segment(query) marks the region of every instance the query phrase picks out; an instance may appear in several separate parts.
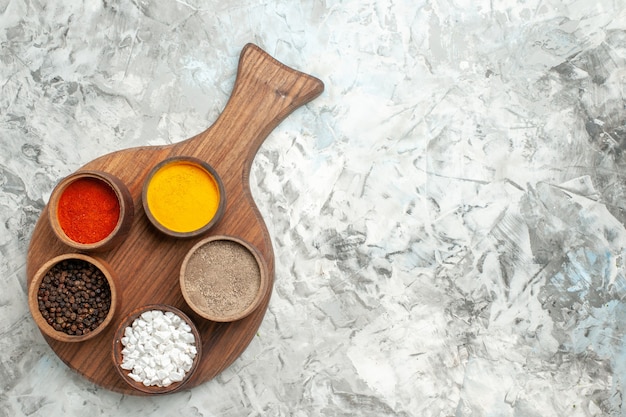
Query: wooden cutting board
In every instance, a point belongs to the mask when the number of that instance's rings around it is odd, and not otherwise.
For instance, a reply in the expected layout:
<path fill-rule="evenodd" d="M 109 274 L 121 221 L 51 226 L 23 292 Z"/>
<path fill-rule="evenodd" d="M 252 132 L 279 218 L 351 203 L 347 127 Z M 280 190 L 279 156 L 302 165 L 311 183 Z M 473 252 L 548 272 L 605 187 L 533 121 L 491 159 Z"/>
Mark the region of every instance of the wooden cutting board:
<path fill-rule="evenodd" d="M 236 81 L 230 98 L 224 110 L 212 126 L 196 136 L 172 145 L 126 149 L 97 158 L 79 169 L 101 170 L 115 175 L 125 183 L 133 196 L 134 206 L 134 219 L 127 239 L 113 250 L 95 255 L 109 262 L 117 276 L 121 302 L 113 322 L 104 332 L 95 338 L 81 343 L 65 343 L 45 338 L 51 348 L 67 365 L 89 380 L 108 389 L 126 394 L 143 395 L 126 385 L 113 367 L 111 349 L 114 332 L 124 316 L 139 306 L 157 303 L 168 304 L 181 309 L 195 321 L 201 336 L 203 353 L 200 365 L 186 387 L 193 387 L 213 378 L 230 365 L 246 348 L 258 330 L 268 306 L 274 279 L 274 256 L 268 231 L 250 193 L 249 176 L 252 162 L 260 146 L 271 131 L 294 110 L 322 93 L 324 86 L 319 79 L 285 66 L 254 45 L 248 43 L 241 52 Z M 270 284 L 259 308 L 242 320 L 230 323 L 217 323 L 200 318 L 186 305 L 179 287 L 179 272 L 184 255 L 198 240 L 211 235 L 232 235 L 246 240 L 258 249 L 266 262 Z M 226 190 L 227 204 L 222 220 L 205 235 L 189 240 L 176 239 L 161 234 L 148 221 L 141 204 L 141 192 L 145 178 L 153 167 L 165 158 L 184 155 L 196 157 L 212 165 L 221 177 Z M 58 254 L 75 252 L 58 241 L 49 224 L 46 206 L 35 227 L 27 257 L 27 278 L 29 286 L 38 269 L 47 261 Z"/>

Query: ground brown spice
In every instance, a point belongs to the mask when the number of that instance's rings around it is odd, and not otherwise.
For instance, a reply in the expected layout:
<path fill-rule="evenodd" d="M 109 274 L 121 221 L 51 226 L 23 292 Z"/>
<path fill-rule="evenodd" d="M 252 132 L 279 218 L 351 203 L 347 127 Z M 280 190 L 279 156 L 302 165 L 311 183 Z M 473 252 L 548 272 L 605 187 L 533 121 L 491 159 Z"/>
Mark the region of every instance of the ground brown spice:
<path fill-rule="evenodd" d="M 261 275 L 259 267 L 253 254 L 246 248 L 237 242 L 226 240 L 216 240 L 208 243 L 197 249 L 189 258 L 185 272 L 185 285 L 191 300 L 196 306 L 209 315 L 226 317 L 234 315 L 246 309 L 254 300 L 261 284 Z"/>

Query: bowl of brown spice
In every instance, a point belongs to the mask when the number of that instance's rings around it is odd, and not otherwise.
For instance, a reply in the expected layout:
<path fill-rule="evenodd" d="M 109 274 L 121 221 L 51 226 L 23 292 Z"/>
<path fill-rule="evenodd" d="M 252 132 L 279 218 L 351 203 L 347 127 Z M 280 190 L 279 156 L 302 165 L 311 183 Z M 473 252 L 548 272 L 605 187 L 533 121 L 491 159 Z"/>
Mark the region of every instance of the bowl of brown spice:
<path fill-rule="evenodd" d="M 209 237 L 200 241 L 190 249 L 183 261 L 180 273 L 180 285 L 183 296 L 190 308 L 201 317 L 215 322 L 230 322 L 242 319 L 254 311 L 259 305 L 268 288 L 269 282 L 266 264 L 256 248 L 249 243 L 237 237 L 221 235 Z"/>
<path fill-rule="evenodd" d="M 109 325 L 113 318 L 118 304 L 115 280 L 110 268 L 103 260 L 83 254 L 73 253 L 60 255 L 46 262 L 36 273 L 30 284 L 28 294 L 29 309 L 36 323 L 43 334 L 61 342 L 81 342 L 97 336 Z"/>

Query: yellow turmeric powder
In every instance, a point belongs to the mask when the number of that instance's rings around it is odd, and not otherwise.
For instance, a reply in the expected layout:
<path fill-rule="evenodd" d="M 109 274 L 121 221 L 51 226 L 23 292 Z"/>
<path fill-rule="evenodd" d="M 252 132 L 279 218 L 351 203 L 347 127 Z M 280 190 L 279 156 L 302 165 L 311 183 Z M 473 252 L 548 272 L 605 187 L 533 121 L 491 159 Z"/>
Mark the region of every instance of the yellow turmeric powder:
<path fill-rule="evenodd" d="M 219 188 L 213 176 L 199 165 L 189 162 L 182 161 L 166 164 L 155 173 L 149 182 L 146 194 L 149 209 L 154 218 L 164 227 L 175 232 L 183 233 L 192 232 L 201 228 L 210 222 L 217 212 L 220 200 Z"/>

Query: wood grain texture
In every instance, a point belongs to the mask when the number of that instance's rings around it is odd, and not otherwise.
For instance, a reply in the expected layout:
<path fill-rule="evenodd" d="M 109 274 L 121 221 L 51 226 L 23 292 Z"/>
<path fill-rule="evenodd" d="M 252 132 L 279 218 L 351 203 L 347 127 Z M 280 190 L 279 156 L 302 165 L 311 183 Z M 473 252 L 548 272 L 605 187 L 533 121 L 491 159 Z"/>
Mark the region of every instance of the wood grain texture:
<path fill-rule="evenodd" d="M 168 304 L 180 309 L 196 323 L 202 339 L 202 359 L 196 372 L 187 384 L 188 388 L 212 379 L 232 363 L 247 347 L 261 323 L 271 296 L 274 276 L 274 257 L 269 234 L 250 193 L 249 184 L 250 167 L 258 149 L 269 133 L 295 109 L 317 97 L 325 88 L 319 79 L 285 66 L 254 45 L 248 43 L 241 52 L 235 85 L 225 109 L 212 126 L 198 135 L 173 145 L 127 149 L 106 155 L 89 162 L 79 170 L 101 170 L 115 175 L 126 184 L 133 198 L 135 210 L 133 223 L 127 239 L 114 249 L 97 255 L 113 267 L 118 278 L 117 287 L 121 297 L 118 311 L 110 326 L 96 338 L 80 343 L 62 343 L 44 336 L 53 350 L 66 364 L 89 380 L 111 390 L 128 394 L 143 394 L 128 386 L 115 371 L 111 358 L 111 345 L 115 329 L 123 317 L 139 306 L 150 304 Z M 229 323 L 217 323 L 200 318 L 185 304 L 179 285 L 179 271 L 185 254 L 200 238 L 219 234 L 236 236 L 255 246 L 262 255 L 265 262 L 270 283 L 259 308 L 242 320 Z M 194 239 L 177 239 L 163 235 L 149 223 L 141 203 L 141 193 L 144 181 L 151 169 L 165 158 L 184 155 L 196 157 L 212 165 L 223 180 L 227 197 L 227 204 L 223 218 L 208 234 Z M 56 238 L 47 220 L 47 206 L 39 218 L 32 236 L 27 258 L 27 278 L 29 286 L 37 269 L 54 256 L 74 251 Z"/>

